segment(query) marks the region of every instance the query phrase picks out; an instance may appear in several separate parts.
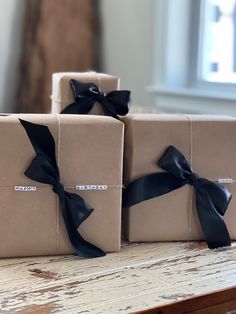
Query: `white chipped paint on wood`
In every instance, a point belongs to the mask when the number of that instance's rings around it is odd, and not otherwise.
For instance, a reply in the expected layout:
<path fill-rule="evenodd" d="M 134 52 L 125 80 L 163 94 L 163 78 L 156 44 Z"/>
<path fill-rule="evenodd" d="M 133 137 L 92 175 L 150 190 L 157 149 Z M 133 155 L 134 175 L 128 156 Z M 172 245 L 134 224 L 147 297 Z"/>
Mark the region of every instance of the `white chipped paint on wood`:
<path fill-rule="evenodd" d="M 236 244 L 229 248 L 214 250 L 208 250 L 205 244 L 195 243 L 147 243 L 125 245 L 119 253 L 108 254 L 105 258 L 85 260 L 69 256 L 10 259 L 0 260 L 0 313 L 89 313 L 128 313 L 142 310 L 156 306 L 166 304 L 198 295 L 212 292 L 236 285 Z"/>

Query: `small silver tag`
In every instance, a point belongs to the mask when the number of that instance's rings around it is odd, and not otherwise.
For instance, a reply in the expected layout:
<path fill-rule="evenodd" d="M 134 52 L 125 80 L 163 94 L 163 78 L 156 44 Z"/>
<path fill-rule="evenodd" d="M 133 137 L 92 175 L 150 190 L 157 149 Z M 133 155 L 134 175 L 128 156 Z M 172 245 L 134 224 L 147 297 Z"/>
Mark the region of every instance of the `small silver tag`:
<path fill-rule="evenodd" d="M 232 184 L 233 183 L 233 179 L 229 178 L 219 178 L 218 181 L 218 183 L 223 183 L 221 184 L 225 183 L 228 184 L 226 183 Z"/>
<path fill-rule="evenodd" d="M 76 185 L 76 190 L 107 190 L 108 186 L 106 185 Z"/>
<path fill-rule="evenodd" d="M 25 191 L 29 192 L 27 191 L 33 192 L 37 190 L 36 186 L 15 186 L 14 189 L 16 191 L 22 191 L 27 192 Z"/>

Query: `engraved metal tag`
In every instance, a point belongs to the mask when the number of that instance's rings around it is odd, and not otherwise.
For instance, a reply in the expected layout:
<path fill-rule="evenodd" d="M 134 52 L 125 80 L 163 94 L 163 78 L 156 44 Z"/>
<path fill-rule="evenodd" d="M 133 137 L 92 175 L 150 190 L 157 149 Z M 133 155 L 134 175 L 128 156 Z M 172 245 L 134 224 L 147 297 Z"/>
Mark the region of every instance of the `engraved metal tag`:
<path fill-rule="evenodd" d="M 36 186 L 15 186 L 14 189 L 16 191 L 20 191 L 29 192 L 27 191 L 33 192 L 37 190 Z"/>
<path fill-rule="evenodd" d="M 76 185 L 76 190 L 107 190 L 108 186 L 106 185 Z"/>
<path fill-rule="evenodd" d="M 218 181 L 218 183 L 223 183 L 221 184 L 226 183 L 226 184 L 229 183 L 233 183 L 233 179 L 229 178 L 219 178 Z"/>

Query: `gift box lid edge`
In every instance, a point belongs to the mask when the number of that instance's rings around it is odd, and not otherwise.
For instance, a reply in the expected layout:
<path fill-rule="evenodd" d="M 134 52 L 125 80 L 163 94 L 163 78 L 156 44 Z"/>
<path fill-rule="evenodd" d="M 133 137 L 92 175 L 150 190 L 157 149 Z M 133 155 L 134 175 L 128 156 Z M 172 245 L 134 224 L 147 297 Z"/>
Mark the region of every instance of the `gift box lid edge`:
<path fill-rule="evenodd" d="M 78 79 L 79 78 L 83 79 L 84 78 L 95 78 L 95 76 L 93 72 L 56 72 L 52 74 L 53 79 L 59 80 L 65 78 L 69 78 L 72 76 Z M 118 80 L 121 79 L 117 76 L 104 73 L 97 73 L 96 71 L 96 77 L 97 75 L 102 79 L 111 79 Z"/>

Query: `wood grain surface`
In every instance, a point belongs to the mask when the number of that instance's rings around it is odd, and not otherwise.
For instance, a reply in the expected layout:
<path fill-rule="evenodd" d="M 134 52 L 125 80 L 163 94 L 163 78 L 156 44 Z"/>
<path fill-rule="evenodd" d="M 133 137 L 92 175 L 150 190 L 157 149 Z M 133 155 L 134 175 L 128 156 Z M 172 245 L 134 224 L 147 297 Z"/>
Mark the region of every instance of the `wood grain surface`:
<path fill-rule="evenodd" d="M 81 259 L 71 256 L 44 257 L 13 259 L 1 259 L 0 264 L 0 313 L 107 313 L 131 313 L 176 304 L 180 301 L 186 301 L 209 294 L 235 289 L 236 285 L 236 242 L 232 247 L 214 250 L 209 250 L 204 243 L 189 243 L 180 242 L 176 243 L 166 243 L 124 244 L 121 252 L 110 254 L 103 258 L 95 259 Z M 168 313 L 154 310 L 149 313 Z"/>
<path fill-rule="evenodd" d="M 45 113 L 50 112 L 51 104 L 50 98 L 52 87 L 52 73 L 57 72 L 74 71 L 81 72 L 97 68 L 97 42 L 99 38 L 99 25 L 96 1 L 90 0 L 40 0 L 27 0 L 24 23 L 22 50 L 22 57 L 20 69 L 19 89 L 17 99 L 17 112 L 40 113 Z"/>

